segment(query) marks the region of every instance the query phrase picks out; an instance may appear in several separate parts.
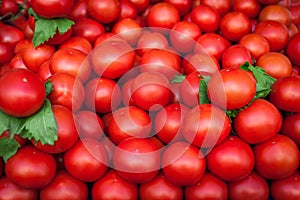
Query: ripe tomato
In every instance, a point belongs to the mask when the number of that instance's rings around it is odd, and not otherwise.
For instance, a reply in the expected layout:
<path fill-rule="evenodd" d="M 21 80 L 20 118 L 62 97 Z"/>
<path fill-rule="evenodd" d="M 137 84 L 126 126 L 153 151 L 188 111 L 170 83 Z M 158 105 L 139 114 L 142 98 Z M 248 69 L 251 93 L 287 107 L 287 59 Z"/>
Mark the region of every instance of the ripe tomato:
<path fill-rule="evenodd" d="M 194 185 L 189 186 L 185 187 L 184 192 L 184 199 L 188 200 L 201 199 L 213 199 L 226 200 L 228 196 L 228 191 L 226 183 L 221 179 L 207 171 L 205 173 L 199 182 Z"/>
<path fill-rule="evenodd" d="M 113 165 L 119 175 L 127 181 L 131 183 L 144 183 L 149 181 L 157 175 L 160 168 L 160 153 L 157 146 L 151 139 L 147 138 L 142 138 L 130 137 L 120 142 L 114 152 L 113 161 Z"/>
<path fill-rule="evenodd" d="M 238 68 L 243 64 L 248 61 L 251 65 L 252 63 L 252 59 L 250 51 L 245 47 L 241 45 L 237 44 L 236 45 L 232 45 L 232 46 L 225 50 L 222 56 L 221 63 L 222 68 Z"/>
<path fill-rule="evenodd" d="M 12 47 L 8 44 L 3 42 L 0 42 L 0 66 L 2 66 L 4 64 L 9 62 L 14 56 L 14 51 Z"/>
<path fill-rule="evenodd" d="M 300 40 L 300 33 L 297 33 L 290 39 L 286 48 L 286 54 L 290 60 L 294 65 L 300 66 L 300 57 L 298 56 L 300 52 L 300 46 L 299 48 Z"/>
<path fill-rule="evenodd" d="M 39 195 L 40 199 L 47 200 L 54 200 L 69 199 L 78 200 L 87 199 L 88 197 L 88 189 L 87 184 L 79 180 L 72 176 L 64 170 L 60 170 L 62 171 L 58 171 L 53 180 L 45 187 L 41 189 Z"/>
<path fill-rule="evenodd" d="M 257 17 L 260 12 L 262 7 L 260 3 L 256 0 L 235 0 L 232 6 L 233 11 L 237 11 L 241 12 L 245 14 L 251 19 L 253 19 Z"/>
<path fill-rule="evenodd" d="M 186 142 L 176 142 L 167 146 L 164 151 L 162 155 L 162 170 L 167 180 L 175 185 L 180 186 L 189 186 L 195 184 L 203 177 L 206 167 L 206 161 L 200 150 L 196 147 Z"/>
<path fill-rule="evenodd" d="M 29 200 L 38 199 L 38 190 L 36 189 L 27 189 L 14 183 L 13 181 L 8 178 L 4 176 L 0 180 L 0 199 L 18 199 Z"/>
<path fill-rule="evenodd" d="M 52 74 L 49 67 L 50 60 L 48 60 L 43 63 L 42 64 L 39 69 L 37 73 L 37 74 L 42 81 L 45 82 L 52 76 Z"/>
<path fill-rule="evenodd" d="M 19 42 L 24 39 L 24 35 L 22 31 L 15 27 L 10 25 L 5 24 L 1 24 L 0 27 L 0 42 L 6 43 L 10 45 L 12 46 L 10 47 L 15 47 L 18 43 Z"/>
<path fill-rule="evenodd" d="M 201 0 L 201 4 L 204 4 L 209 6 L 217 10 L 221 17 L 223 16 L 231 10 L 232 5 L 232 1 L 228 0 L 217 1 L 205 0 Z"/>
<path fill-rule="evenodd" d="M 51 2 L 47 2 L 42 0 L 32 0 L 31 2 L 31 6 L 35 13 L 40 16 L 42 17 L 49 18 L 64 17 L 68 16 L 71 12 L 74 6 L 75 2 L 74 0 L 52 0 Z"/>
<path fill-rule="evenodd" d="M 154 49 L 168 49 L 169 47 L 168 41 L 166 37 L 161 33 L 153 31 L 144 31 L 141 36 L 138 40 L 136 49 L 136 53 L 140 56 L 142 56 L 147 50 Z"/>
<path fill-rule="evenodd" d="M 277 4 L 273 4 L 275 5 L 268 5 L 262 8 L 262 9 L 259 14 L 258 19 L 260 21 L 264 21 L 271 20 L 279 22 L 288 26 L 291 24 L 292 20 L 292 16 L 290 11 L 287 7 Z"/>
<path fill-rule="evenodd" d="M 223 69 L 211 77 L 210 81 L 208 83 L 208 96 L 211 102 L 221 107 L 229 110 L 241 108 L 246 105 L 252 100 L 255 95 L 256 91 L 256 82 L 254 78 L 247 72 L 239 68 L 235 68 L 231 69 Z"/>
<path fill-rule="evenodd" d="M 10 115 L 17 117 L 27 117 L 37 112 L 43 105 L 46 95 L 46 93 L 44 85 L 40 78 L 37 75 L 30 71 L 25 69 L 12 69 L 3 74 L 0 78 L 0 109 L 4 112 Z"/>
<path fill-rule="evenodd" d="M 7 162 L 5 166 L 5 173 L 8 178 L 14 183 L 22 187 L 29 189 L 39 189 L 45 186 L 51 182 L 55 175 L 56 171 L 56 163 L 54 157 L 51 155 L 43 152 L 31 145 L 26 145 L 28 146 L 21 147 L 14 156 L 10 158 Z"/>
<path fill-rule="evenodd" d="M 159 173 L 155 178 L 148 182 L 144 183 L 141 184 L 139 190 L 139 197 L 141 200 L 156 199 L 182 199 L 183 195 L 183 191 L 182 187 L 177 186 L 173 184 L 167 180 L 163 173 Z"/>
<path fill-rule="evenodd" d="M 0 15 L 3 16 L 7 15 L 8 14 L 12 14 L 16 15 L 18 13 L 19 9 L 19 7 L 16 0 L 2 0 L 0 7 Z"/>
<path fill-rule="evenodd" d="M 281 129 L 283 121 L 282 116 L 278 109 L 274 105 L 268 101 L 263 99 L 257 99 L 251 103 L 248 107 L 238 113 L 234 120 L 234 126 L 235 130 L 240 137 L 248 143 L 252 144 L 256 144 L 270 139 L 278 133 Z"/>
<path fill-rule="evenodd" d="M 299 150 L 295 142 L 286 136 L 278 134 L 272 138 L 264 142 L 254 145 L 255 163 L 256 163 L 255 168 L 259 174 L 268 179 L 280 179 L 285 178 L 295 173 L 299 166 L 300 160 Z"/>
<path fill-rule="evenodd" d="M 300 145 L 300 113 L 292 113 L 294 114 L 287 115 L 284 119 L 282 128 L 281 133 L 287 136 L 293 140 L 299 147 Z"/>
<path fill-rule="evenodd" d="M 76 49 L 81 51 L 87 55 L 88 54 L 92 51 L 92 46 L 91 44 L 86 38 L 78 36 L 73 36 L 59 46 L 59 49 L 67 48 L 71 48 Z"/>
<path fill-rule="evenodd" d="M 70 19 L 76 22 L 81 19 L 83 18 L 90 17 L 88 16 L 87 5 L 87 1 L 85 0 L 80 0 L 76 1 L 74 6 L 70 14 L 69 15 Z"/>
<path fill-rule="evenodd" d="M 300 76 L 294 76 L 290 75 L 292 76 L 288 76 L 277 79 L 274 83 L 271 88 L 270 97 L 270 101 L 279 109 L 291 112 L 300 112 L 300 104 L 298 103 L 300 100 L 300 93 L 299 88 L 300 80 Z"/>
<path fill-rule="evenodd" d="M 118 18 L 119 19 L 123 19 L 127 18 L 136 19 L 137 15 L 137 9 L 132 1 L 128 0 L 119 0 L 119 4 L 120 12 Z"/>
<path fill-rule="evenodd" d="M 206 157 L 207 159 L 207 169 L 211 171 L 214 174 L 226 181 L 237 181 L 242 179 L 248 176 L 252 172 L 255 163 L 254 159 L 254 154 L 249 144 L 245 142 L 236 136 L 229 136 L 222 142 L 216 146 L 210 151 Z"/>
<path fill-rule="evenodd" d="M 106 200 L 113 199 L 136 200 L 138 199 L 138 185 L 127 181 L 120 177 L 116 171 L 112 169 L 107 172 L 103 177 L 99 179 L 93 184 L 91 193 L 92 197 L 92 199 L 108 199 Z"/>
<path fill-rule="evenodd" d="M 119 6 L 119 2 L 116 0 L 88 0 L 87 2 L 87 6 L 88 14 L 93 18 L 102 23 L 106 24 L 114 21 L 118 17 L 120 10 Z"/>
<path fill-rule="evenodd" d="M 261 176 L 254 171 L 251 174 L 244 178 L 238 181 L 228 183 L 228 194 L 229 199 L 234 200 L 241 200 L 239 199 L 248 200 L 255 200 L 253 199 L 262 200 L 267 200 L 269 197 L 269 186 L 267 181 Z"/>
<path fill-rule="evenodd" d="M 64 164 L 66 169 L 73 177 L 77 178 L 82 181 L 86 182 L 90 182 L 95 181 L 103 176 L 107 170 L 108 166 L 107 167 L 108 161 L 108 156 L 106 150 L 103 145 L 99 142 L 95 140 L 88 138 L 84 138 L 78 141 L 69 150 L 64 153 Z"/>

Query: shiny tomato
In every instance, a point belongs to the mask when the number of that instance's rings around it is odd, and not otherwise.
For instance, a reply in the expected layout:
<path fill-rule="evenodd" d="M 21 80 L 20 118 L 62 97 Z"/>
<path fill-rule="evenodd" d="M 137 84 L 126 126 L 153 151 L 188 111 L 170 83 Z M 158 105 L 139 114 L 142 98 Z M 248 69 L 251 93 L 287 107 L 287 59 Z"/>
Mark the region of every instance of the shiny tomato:
<path fill-rule="evenodd" d="M 294 65 L 300 66 L 300 57 L 298 56 L 300 51 L 300 33 L 296 33 L 289 41 L 286 50 L 286 54 L 290 60 Z"/>
<path fill-rule="evenodd" d="M 294 113 L 289 115 L 288 115 L 284 118 L 281 133 L 287 136 L 293 140 L 299 147 L 300 145 L 300 113 Z"/>
<path fill-rule="evenodd" d="M 79 50 L 86 54 L 86 55 L 92 51 L 92 46 L 91 44 L 86 38 L 78 36 L 73 36 L 66 41 L 62 43 L 59 47 L 59 49 L 67 48 L 71 48 Z"/>
<path fill-rule="evenodd" d="M 194 107 L 199 104 L 199 99 L 200 101 L 201 97 L 199 94 L 199 88 L 200 82 L 203 78 L 201 75 L 201 73 L 197 71 L 191 73 L 189 73 L 180 84 L 179 93 L 181 102 L 185 103 L 183 104 L 190 107 Z"/>
<path fill-rule="evenodd" d="M 262 9 L 259 14 L 258 19 L 260 21 L 264 21 L 271 20 L 279 22 L 288 26 L 291 24 L 292 20 L 292 16 L 290 11 L 287 7 L 280 5 L 276 4 L 274 5 L 268 5 L 262 8 Z"/>
<path fill-rule="evenodd" d="M 37 73 L 37 74 L 42 81 L 45 82 L 52 76 L 52 73 L 51 73 L 49 65 L 50 61 L 51 60 L 48 60 L 43 63 L 41 65 Z"/>
<path fill-rule="evenodd" d="M 243 64 L 248 61 L 251 65 L 252 63 L 252 59 L 250 51 L 245 47 L 241 45 L 237 44 L 236 45 L 232 45 L 232 46 L 225 50 L 222 56 L 221 63 L 222 68 L 238 68 Z"/>
<path fill-rule="evenodd" d="M 32 0 L 31 3 L 32 8 L 36 14 L 42 17 L 49 18 L 64 17 L 68 16 L 71 12 L 75 3 L 75 1 L 73 0 L 53 0 L 49 2 L 48 2 L 41 0 Z"/>
<path fill-rule="evenodd" d="M 120 12 L 118 18 L 119 19 L 123 19 L 128 18 L 135 19 L 137 16 L 137 9 L 132 1 L 128 0 L 120 0 L 119 3 Z"/>
<path fill-rule="evenodd" d="M 260 3 L 256 0 L 235 0 L 232 8 L 235 11 L 243 12 L 245 14 L 251 19 L 256 18 L 260 12 L 262 7 Z"/>
<path fill-rule="evenodd" d="M 88 14 L 93 18 L 102 23 L 106 24 L 114 21 L 118 17 L 119 13 L 120 10 L 118 1 L 116 0 L 88 0 L 87 3 Z"/>
<path fill-rule="evenodd" d="M 0 11 L 0 15 L 3 16 L 7 15 L 8 14 L 12 14 L 16 15 L 18 13 L 19 9 L 19 7 L 16 0 L 4 0 L 1 2 Z"/>
<path fill-rule="evenodd" d="M 10 25 L 5 24 L 1 24 L 0 27 L 0 42 L 6 43 L 10 45 L 12 47 L 16 46 L 17 43 L 24 39 L 24 35 L 22 31 L 15 27 Z"/>
<path fill-rule="evenodd" d="M 167 49 L 169 48 L 169 44 L 167 39 L 162 33 L 151 31 L 144 31 L 139 39 L 137 43 L 137 47 L 136 51 L 139 56 L 142 56 L 147 50 L 154 49 Z"/>
<path fill-rule="evenodd" d="M 76 1 L 74 6 L 70 14 L 69 15 L 70 19 L 76 22 L 82 18 L 90 17 L 88 16 L 87 5 L 87 1 L 85 0 L 79 0 L 77 1 Z"/>
<path fill-rule="evenodd" d="M 201 0 L 201 4 L 204 4 L 209 6 L 217 10 L 221 17 L 222 16 L 223 16 L 231 10 L 232 5 L 232 1 L 228 0 L 217 1 L 205 0 Z"/>
<path fill-rule="evenodd" d="M 174 5 L 179 12 L 181 17 L 182 16 L 183 16 L 187 14 L 192 8 L 192 0 L 165 0 L 164 2 L 170 3 L 170 4 Z"/>
<path fill-rule="evenodd" d="M 7 63 L 14 57 L 14 53 L 13 46 L 12 48 L 9 44 L 2 42 L 0 42 L 0 66 L 2 66 L 2 65 Z"/>

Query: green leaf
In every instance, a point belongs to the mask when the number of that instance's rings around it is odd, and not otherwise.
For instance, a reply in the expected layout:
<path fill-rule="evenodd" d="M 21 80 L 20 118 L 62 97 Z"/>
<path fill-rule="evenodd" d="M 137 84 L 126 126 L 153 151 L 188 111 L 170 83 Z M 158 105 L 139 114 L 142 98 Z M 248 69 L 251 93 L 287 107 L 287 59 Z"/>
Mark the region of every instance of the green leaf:
<path fill-rule="evenodd" d="M 171 83 L 180 83 L 187 77 L 184 75 L 178 75 L 174 77 L 171 81 Z"/>
<path fill-rule="evenodd" d="M 44 85 L 46 92 L 46 96 L 50 94 L 53 90 L 53 85 L 50 81 L 49 79 L 48 81 L 46 81 Z"/>
<path fill-rule="evenodd" d="M 52 110 L 50 100 L 46 99 L 43 107 L 35 114 L 31 116 L 26 119 L 25 127 L 26 131 L 26 132 L 21 136 L 29 139 L 33 139 L 32 138 L 36 141 L 40 141 L 42 144 L 46 144 L 53 145 L 56 140 L 58 139 L 57 132 L 57 126 L 55 118 L 53 113 Z"/>
<path fill-rule="evenodd" d="M 21 118 L 13 117 L 9 115 L 8 115 L 2 111 L 0 111 L 0 122 L 1 120 L 0 127 L 0 133 L 2 133 L 7 130 L 9 130 L 11 134 L 22 134 L 24 130 L 25 118 Z"/>
<path fill-rule="evenodd" d="M 0 149 L 1 149 L 0 153 L 0 157 L 3 157 L 3 159 L 6 163 L 8 159 L 15 154 L 20 146 L 18 142 L 13 138 L 9 137 L 5 137 L 0 139 Z"/>
<path fill-rule="evenodd" d="M 210 101 L 208 97 L 207 88 L 208 83 L 210 79 L 210 77 L 208 76 L 203 76 L 200 81 L 199 89 L 198 93 L 199 97 L 199 103 L 202 104 L 206 104 L 210 103 Z"/>
<path fill-rule="evenodd" d="M 8 115 L 4 113 L 4 112 L 0 110 L 0 122 L 1 120 L 0 127 L 0 135 L 5 131 L 9 129 L 10 119 L 9 117 L 8 119 Z"/>

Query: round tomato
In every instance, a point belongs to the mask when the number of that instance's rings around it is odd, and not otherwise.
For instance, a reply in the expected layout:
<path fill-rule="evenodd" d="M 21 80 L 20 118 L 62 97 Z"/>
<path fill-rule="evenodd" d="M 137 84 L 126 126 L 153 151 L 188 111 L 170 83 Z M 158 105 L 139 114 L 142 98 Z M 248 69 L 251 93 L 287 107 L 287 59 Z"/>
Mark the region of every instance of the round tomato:
<path fill-rule="evenodd" d="M 137 15 L 137 9 L 132 1 L 128 0 L 119 0 L 119 5 L 120 11 L 118 19 L 123 19 L 127 18 L 136 19 Z"/>
<path fill-rule="evenodd" d="M 44 62 L 40 67 L 37 73 L 37 74 L 43 82 L 46 82 L 52 75 L 52 74 L 49 67 L 50 60 L 48 60 Z"/>
<path fill-rule="evenodd" d="M 32 72 L 26 69 L 12 69 L 3 74 L 0 78 L 0 109 L 4 112 L 10 115 L 17 117 L 27 117 L 32 115 L 38 111 L 43 105 L 46 95 L 44 84 L 38 76 Z"/>
<path fill-rule="evenodd" d="M 222 56 L 221 63 L 222 68 L 238 68 L 246 62 L 252 64 L 252 59 L 250 51 L 245 47 L 241 45 L 237 44 L 236 45 L 232 45 L 232 46 L 225 50 Z"/>
<path fill-rule="evenodd" d="M 186 105 L 192 108 L 199 104 L 199 100 L 201 99 L 201 92 L 199 96 L 199 93 L 200 81 L 204 79 L 203 78 L 200 73 L 201 72 L 196 71 L 187 75 L 181 83 L 180 85 L 179 92 L 181 101 Z"/>
<path fill-rule="evenodd" d="M 24 35 L 22 31 L 15 27 L 10 25 L 5 24 L 1 24 L 0 27 L 0 42 L 2 42 L 11 45 L 11 47 L 15 47 L 18 43 L 24 39 Z"/>
<path fill-rule="evenodd" d="M 85 38 L 80 36 L 73 36 L 66 41 L 62 43 L 59 47 L 59 49 L 70 48 L 71 48 L 82 51 L 84 53 L 87 55 L 88 54 L 92 51 L 92 46 L 90 42 Z"/>
<path fill-rule="evenodd" d="M 143 30 L 144 30 L 141 36 L 138 40 L 137 44 L 136 51 L 139 56 L 142 56 L 147 50 L 154 49 L 163 49 L 165 50 L 169 48 L 169 44 L 167 38 L 161 33 L 153 31 L 148 31 L 148 30 L 144 28 Z M 156 30 L 155 28 L 154 30 Z"/>
<path fill-rule="evenodd" d="M 2 0 L 0 8 L 0 15 L 3 16 L 11 14 L 16 15 L 18 13 L 19 9 L 19 7 L 16 0 Z"/>
<path fill-rule="evenodd" d="M 55 175 L 56 171 L 56 163 L 54 157 L 51 155 L 43 152 L 30 144 L 19 149 L 15 155 L 10 158 L 7 162 L 5 166 L 5 173 L 8 178 L 14 183 L 25 188 L 32 189 L 39 189 L 45 186 L 51 182 Z"/>
<path fill-rule="evenodd" d="M 54 0 L 50 1 L 36 0 L 32 0 L 31 2 L 31 6 L 35 13 L 41 17 L 50 18 L 64 17 L 68 16 L 71 12 L 75 4 L 75 0 Z"/>
<path fill-rule="evenodd" d="M 262 9 L 259 14 L 258 19 L 260 21 L 265 21 L 270 20 L 277 21 L 288 26 L 291 24 L 292 20 L 292 16 L 290 11 L 287 7 L 277 4 L 273 4 L 275 5 L 268 5 L 262 8 Z"/>
<path fill-rule="evenodd" d="M 71 20 L 72 20 L 76 22 L 81 19 L 84 18 L 88 17 L 87 5 L 87 1 L 83 0 L 79 0 L 77 1 L 76 1 L 74 6 L 69 16 Z"/>
<path fill-rule="evenodd" d="M 88 0 L 87 2 L 87 6 L 88 14 L 93 18 L 102 23 L 106 24 L 114 21 L 118 17 L 120 10 L 119 6 L 119 2 L 116 0 Z"/>
<path fill-rule="evenodd" d="M 14 51 L 12 47 L 8 44 L 3 42 L 0 42 L 0 66 L 2 66 L 4 64 L 8 63 L 14 56 Z"/>
<path fill-rule="evenodd" d="M 300 56 L 298 56 L 300 52 L 300 33 L 296 33 L 289 41 L 286 50 L 286 54 L 291 61 L 294 65 L 300 66 Z"/>
<path fill-rule="evenodd" d="M 284 119 L 282 128 L 281 133 L 289 137 L 290 138 L 300 147 L 300 113 L 292 113 L 294 114 L 287 115 Z"/>
<path fill-rule="evenodd" d="M 204 4 L 209 6 L 217 10 L 221 17 L 222 16 L 223 16 L 231 10 L 232 2 L 231 0 L 214 1 L 208 0 L 201 0 L 201 4 Z"/>
<path fill-rule="evenodd" d="M 235 11 L 243 12 L 245 14 L 251 19 L 253 19 L 257 17 L 260 12 L 262 7 L 260 3 L 256 0 L 235 0 L 232 6 L 234 6 L 231 8 Z"/>

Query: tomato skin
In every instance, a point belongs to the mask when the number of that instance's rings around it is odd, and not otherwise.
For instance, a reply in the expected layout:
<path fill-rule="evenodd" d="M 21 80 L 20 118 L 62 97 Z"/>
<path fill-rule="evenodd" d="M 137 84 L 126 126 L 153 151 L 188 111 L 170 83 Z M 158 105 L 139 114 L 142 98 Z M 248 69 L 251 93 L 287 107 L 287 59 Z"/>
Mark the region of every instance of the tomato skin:
<path fill-rule="evenodd" d="M 267 200 L 269 197 L 269 186 L 266 180 L 261 176 L 254 171 L 251 174 L 244 178 L 238 181 L 228 183 L 228 190 L 229 196 L 228 194 L 229 199 L 236 200 L 244 199 L 245 200 Z"/>
<path fill-rule="evenodd" d="M 107 170 L 108 156 L 106 150 L 103 145 L 99 142 L 95 140 L 88 138 L 84 138 L 76 142 L 69 150 L 64 153 L 64 164 L 66 169 L 73 177 L 77 178 L 82 181 L 87 182 L 92 182 L 100 178 L 104 175 Z"/>
<path fill-rule="evenodd" d="M 293 174 L 298 169 L 300 161 L 300 157 L 298 148 L 294 141 L 286 136 L 278 134 L 272 138 L 264 142 L 254 145 L 255 162 L 256 164 L 255 168 L 259 174 L 268 179 L 280 179 L 285 178 Z"/>
<path fill-rule="evenodd" d="M 300 96 L 299 87 L 298 87 L 300 83 L 300 76 L 294 76 L 290 75 L 292 76 L 288 76 L 277 79 L 274 83 L 271 88 L 270 97 L 270 101 L 279 109 L 291 112 L 300 112 L 300 106 L 298 102 L 300 101 Z"/>
<path fill-rule="evenodd" d="M 287 115 L 284 119 L 282 128 L 281 133 L 285 135 L 292 139 L 299 147 L 300 145 L 300 113 L 294 113 L 290 115 Z"/>
<path fill-rule="evenodd" d="M 14 56 L 14 52 L 12 47 L 8 44 L 1 42 L 0 43 L 0 66 L 2 66 L 4 64 L 9 62 Z"/>
<path fill-rule="evenodd" d="M 197 183 L 203 176 L 205 172 L 206 166 L 206 161 L 200 150 L 194 146 L 186 142 L 175 142 L 166 147 L 162 155 L 162 169 L 163 173 L 168 181 L 169 181 L 175 185 L 180 186 L 189 186 Z"/>
<path fill-rule="evenodd" d="M 277 180 L 274 180 L 271 182 L 270 189 L 271 196 L 274 200 L 285 199 L 295 200 L 300 198 L 299 188 L 300 186 L 300 172 L 298 171 L 293 174 L 285 178 Z"/>
<path fill-rule="evenodd" d="M 118 16 L 120 11 L 119 4 L 117 0 L 88 0 L 87 3 L 87 7 L 89 15 L 93 18 L 102 23 L 106 24 L 114 21 Z"/>
<path fill-rule="evenodd" d="M 216 146 L 210 151 L 206 157 L 207 159 L 207 169 L 211 171 L 211 172 L 224 180 L 229 181 L 237 181 L 242 179 L 249 175 L 253 169 L 255 164 L 254 159 L 254 154 L 249 144 L 245 142 L 236 136 L 229 136 L 222 142 Z"/>
<path fill-rule="evenodd" d="M 0 109 L 4 112 L 10 115 L 17 117 L 27 117 L 37 112 L 43 105 L 46 95 L 44 84 L 38 76 L 32 72 L 26 69 L 12 69 L 3 74 L 0 78 Z"/>
<path fill-rule="evenodd" d="M 243 12 L 245 14 L 251 19 L 256 18 L 260 12 L 262 7 L 260 3 L 256 0 L 235 0 L 232 9 L 235 11 Z"/>
<path fill-rule="evenodd" d="M 235 130 L 240 137 L 248 143 L 255 144 L 266 141 L 270 139 L 278 133 L 281 129 L 283 121 L 282 115 L 279 111 L 273 104 L 266 100 L 262 99 L 257 99 L 252 102 L 250 106 L 239 112 L 233 122 Z"/>
<path fill-rule="evenodd" d="M 38 190 L 36 189 L 27 189 L 18 185 L 14 183 L 8 178 L 4 176 L 0 179 L 0 199 L 18 199 L 29 200 L 38 199 Z"/>
<path fill-rule="evenodd" d="M 286 54 L 290 60 L 294 65 L 300 66 L 300 59 L 298 55 L 299 55 L 300 51 L 300 33 L 296 33 L 289 41 L 286 50 Z"/>
<path fill-rule="evenodd" d="M 92 46 L 91 44 L 86 38 L 78 36 L 75 36 L 71 37 L 66 41 L 62 43 L 59 47 L 59 49 L 67 48 L 71 48 L 79 50 L 86 54 L 86 55 L 92 51 Z"/>
<path fill-rule="evenodd" d="M 75 2 L 74 0 L 54 0 L 50 1 L 36 0 L 32 0 L 31 2 L 31 6 L 35 13 L 40 16 L 42 17 L 49 18 L 64 17 L 68 16 L 71 12 L 74 6 Z"/>
<path fill-rule="evenodd" d="M 0 26 L 0 42 L 3 42 L 8 44 L 12 47 L 16 46 L 18 43 L 19 42 L 24 39 L 24 35 L 22 31 L 15 27 L 10 25 L 2 24 Z"/>
<path fill-rule="evenodd" d="M 25 188 L 32 189 L 39 189 L 45 186 L 51 182 L 55 175 L 56 171 L 56 163 L 54 157 L 41 151 L 35 147 L 31 145 L 27 145 L 19 149 L 15 155 L 8 160 L 5 166 L 5 172 L 6 176 L 16 184 Z"/>
<path fill-rule="evenodd" d="M 138 198 L 138 185 L 136 184 L 125 181 L 122 177 L 120 177 L 116 171 L 112 169 L 107 172 L 103 177 L 99 179 L 93 184 L 92 189 L 92 199 L 108 199 L 106 200 L 112 199 L 110 200 L 116 199 L 133 200 L 137 200 Z"/>
<path fill-rule="evenodd" d="M 133 2 L 129 0 L 120 0 L 119 3 L 120 11 L 118 19 L 123 19 L 127 18 L 136 19 L 137 15 L 137 10 Z"/>
<path fill-rule="evenodd" d="M 139 56 L 142 56 L 147 50 L 156 49 L 168 49 L 169 47 L 168 41 L 166 37 L 161 33 L 157 32 L 153 32 L 149 31 L 151 32 L 143 32 L 137 43 L 137 47 L 136 52 Z"/>
<path fill-rule="evenodd" d="M 53 180 L 45 187 L 40 190 L 40 194 L 39 195 L 40 199 L 47 200 L 52 200 L 69 199 L 78 200 L 87 199 L 88 197 L 88 189 L 87 184 L 73 177 L 68 173 L 64 170 L 60 170 L 62 171 L 58 171 Z"/>
<path fill-rule="evenodd" d="M 221 17 L 223 16 L 231 10 L 232 5 L 232 1 L 228 0 L 219 1 L 203 0 L 201 2 L 201 4 L 203 4 L 207 5 L 217 10 Z"/>
<path fill-rule="evenodd" d="M 259 14 L 258 19 L 259 21 L 263 21 L 270 20 L 277 21 L 288 26 L 290 25 L 292 21 L 292 17 L 291 13 L 287 7 L 280 5 L 276 4 L 274 5 L 268 5 L 262 8 L 262 9 Z"/>
<path fill-rule="evenodd" d="M 10 13 L 10 14 L 14 14 L 14 15 L 18 13 L 19 9 L 17 2 L 14 0 L 4 0 L 1 2 L 0 11 L 0 15 L 3 16 Z"/>
<path fill-rule="evenodd" d="M 184 189 L 185 194 L 184 198 L 187 200 L 202 199 L 213 199 L 226 200 L 228 196 L 228 191 L 226 183 L 221 179 L 214 175 L 209 172 L 206 171 L 205 173 L 199 182 L 194 185 L 189 186 Z"/>
<path fill-rule="evenodd" d="M 156 199 L 166 199 L 164 200 L 171 199 L 169 200 L 176 199 L 182 199 L 183 195 L 183 190 L 182 188 L 171 183 L 167 180 L 163 174 L 164 173 L 159 173 L 155 178 L 150 181 L 146 183 L 141 184 L 139 190 L 139 196 L 141 200 Z"/>
<path fill-rule="evenodd" d="M 77 1 L 76 1 L 74 6 L 70 14 L 69 15 L 70 19 L 76 22 L 82 18 L 90 17 L 88 16 L 87 5 L 87 1 L 85 0 L 79 0 Z"/>
<path fill-rule="evenodd" d="M 241 45 L 235 44 L 237 45 L 232 45 L 232 46 L 225 50 L 222 56 L 221 63 L 222 68 L 238 68 L 243 64 L 248 61 L 251 65 L 252 63 L 252 59 L 250 51 L 245 47 Z"/>

